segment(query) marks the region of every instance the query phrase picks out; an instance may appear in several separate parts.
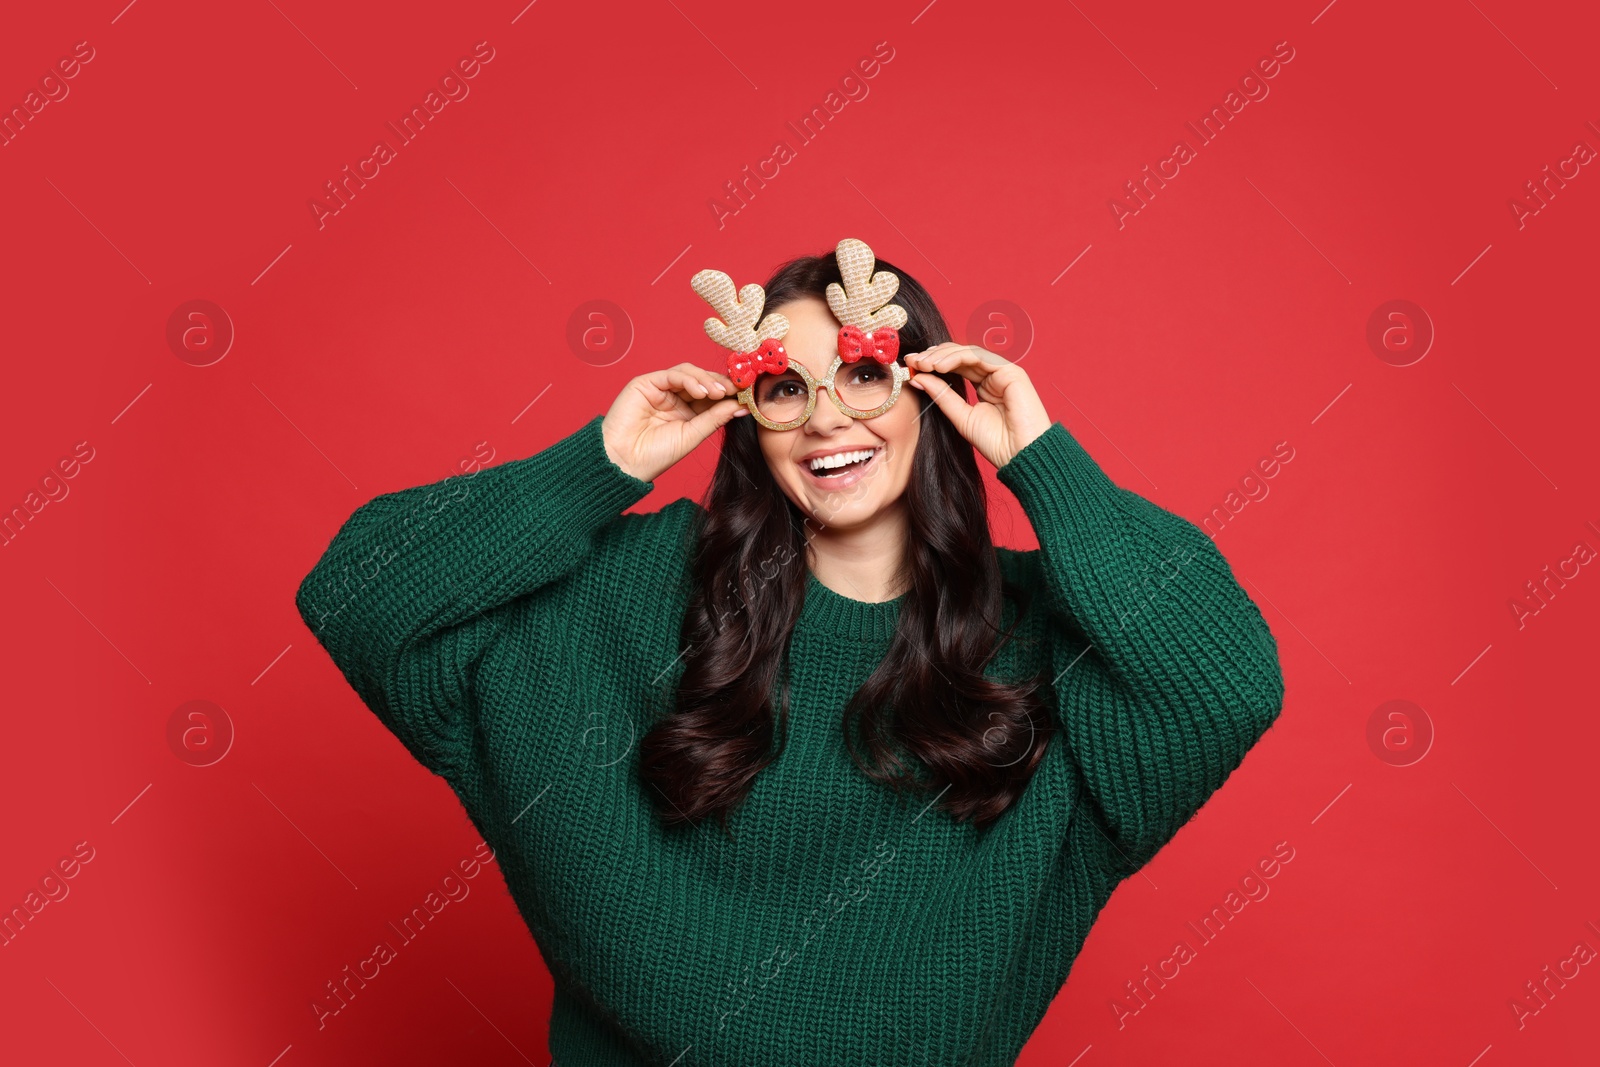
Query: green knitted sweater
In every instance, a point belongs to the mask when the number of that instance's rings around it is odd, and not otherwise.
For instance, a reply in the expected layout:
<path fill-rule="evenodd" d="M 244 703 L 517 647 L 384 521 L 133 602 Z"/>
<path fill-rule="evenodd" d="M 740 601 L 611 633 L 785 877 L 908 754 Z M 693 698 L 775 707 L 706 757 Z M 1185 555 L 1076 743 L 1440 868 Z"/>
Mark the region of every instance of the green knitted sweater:
<path fill-rule="evenodd" d="M 636 775 L 637 739 L 670 710 L 683 667 L 679 637 L 701 504 L 684 496 L 652 513 L 623 512 L 654 488 L 609 461 L 598 416 L 537 454 L 441 482 L 381 495 L 354 511 L 296 593 L 298 611 L 359 696 L 425 767 L 447 779 L 488 844 L 555 981 L 549 1044 L 559 1067 L 1011 1065 L 1062 985 L 1094 919 L 1118 883 L 1148 861 L 1223 782 L 1280 713 L 1284 689 L 1274 636 L 1217 549 L 1196 525 L 1115 484 L 1059 422 L 997 472 L 1018 498 L 1042 545 L 1038 550 L 996 549 L 1005 577 L 1034 591 L 1034 604 L 989 671 L 998 678 L 1043 674 L 1060 729 L 1022 797 L 986 832 L 949 819 L 931 796 L 902 798 L 864 776 L 846 754 L 838 713 L 888 649 L 903 598 L 874 604 L 843 597 L 811 576 L 792 638 L 789 742 L 730 819 L 731 840 L 714 825 L 663 830 Z"/>

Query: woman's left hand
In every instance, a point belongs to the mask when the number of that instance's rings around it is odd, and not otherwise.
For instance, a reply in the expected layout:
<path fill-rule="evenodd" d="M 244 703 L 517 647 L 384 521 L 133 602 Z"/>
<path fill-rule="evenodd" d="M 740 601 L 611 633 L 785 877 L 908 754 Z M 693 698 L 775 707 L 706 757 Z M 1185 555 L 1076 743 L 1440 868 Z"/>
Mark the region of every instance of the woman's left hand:
<path fill-rule="evenodd" d="M 969 443 L 998 469 L 1051 426 L 1051 420 L 1028 376 L 1019 366 L 996 354 L 974 346 L 947 342 L 903 358 L 912 375 L 909 383 L 927 393 Z M 975 384 L 978 403 L 969 405 L 963 391 L 956 390 L 935 375 L 952 371 Z"/>

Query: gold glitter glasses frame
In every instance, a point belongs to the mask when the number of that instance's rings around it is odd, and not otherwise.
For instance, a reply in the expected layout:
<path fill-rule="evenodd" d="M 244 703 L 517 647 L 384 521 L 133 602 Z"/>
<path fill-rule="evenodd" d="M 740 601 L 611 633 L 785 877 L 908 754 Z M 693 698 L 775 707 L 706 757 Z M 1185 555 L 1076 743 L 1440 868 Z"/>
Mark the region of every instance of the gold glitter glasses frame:
<path fill-rule="evenodd" d="M 796 428 L 806 423 L 814 412 L 819 386 L 825 389 L 837 408 L 852 419 L 869 419 L 885 413 L 897 400 L 904 382 L 910 379 L 910 370 L 898 361 L 885 365 L 892 371 L 893 383 L 890 395 L 883 403 L 869 410 L 853 409 L 842 401 L 835 383 L 835 377 L 840 368 L 845 366 L 854 367 L 866 362 L 870 357 L 847 364 L 841 355 L 836 355 L 824 377 L 818 379 L 804 366 L 790 356 L 787 366 L 800 375 L 807 388 L 807 401 L 804 411 L 795 419 L 781 423 L 769 419 L 759 411 L 754 394 L 761 377 L 737 394 L 737 398 L 760 424 L 775 431 L 784 431 Z"/>

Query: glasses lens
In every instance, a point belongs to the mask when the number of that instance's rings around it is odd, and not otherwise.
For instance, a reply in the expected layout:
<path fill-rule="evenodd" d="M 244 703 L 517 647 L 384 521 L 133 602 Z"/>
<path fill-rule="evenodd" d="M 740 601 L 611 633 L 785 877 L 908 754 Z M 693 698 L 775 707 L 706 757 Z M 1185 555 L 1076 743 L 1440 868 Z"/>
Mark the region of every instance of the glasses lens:
<path fill-rule="evenodd" d="M 872 360 L 864 359 L 857 363 L 841 365 L 835 377 L 835 386 L 844 405 L 858 411 L 874 410 L 888 400 L 893 392 L 894 378 L 891 366 Z"/>
<path fill-rule="evenodd" d="M 774 422 L 782 423 L 794 420 L 804 413 L 808 398 L 808 391 L 804 379 L 791 369 L 779 374 L 763 373 L 758 375 L 753 390 L 757 408 L 763 416 Z"/>

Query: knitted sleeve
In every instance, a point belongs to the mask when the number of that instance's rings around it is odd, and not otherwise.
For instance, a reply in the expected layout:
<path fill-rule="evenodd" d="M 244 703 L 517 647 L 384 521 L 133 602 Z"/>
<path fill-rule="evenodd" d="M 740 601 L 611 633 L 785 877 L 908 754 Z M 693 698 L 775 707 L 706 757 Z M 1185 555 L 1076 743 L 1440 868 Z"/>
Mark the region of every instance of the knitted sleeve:
<path fill-rule="evenodd" d="M 430 484 L 380 495 L 358 508 L 345 522 L 295 594 L 300 615 L 363 701 L 431 772 L 449 776 L 468 746 L 470 673 L 496 633 L 495 610 L 562 577 L 582 562 L 598 532 L 654 487 L 616 466 L 605 452 L 599 416 L 536 454 Z"/>
<path fill-rule="evenodd" d="M 1197 525 L 1115 484 L 1060 422 L 1056 422 L 997 471 L 997 478 L 1017 495 L 1040 543 L 1035 563 L 1051 622 L 1051 671 L 1060 726 L 1094 804 L 1089 806 L 1105 844 L 1103 861 L 1116 879 L 1125 878 L 1151 859 L 1224 781 L 1276 719 L 1283 705 L 1284 687 L 1275 637 L 1216 546 Z"/>

